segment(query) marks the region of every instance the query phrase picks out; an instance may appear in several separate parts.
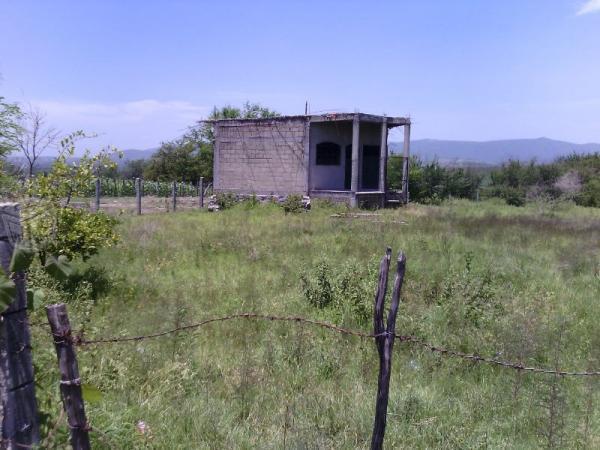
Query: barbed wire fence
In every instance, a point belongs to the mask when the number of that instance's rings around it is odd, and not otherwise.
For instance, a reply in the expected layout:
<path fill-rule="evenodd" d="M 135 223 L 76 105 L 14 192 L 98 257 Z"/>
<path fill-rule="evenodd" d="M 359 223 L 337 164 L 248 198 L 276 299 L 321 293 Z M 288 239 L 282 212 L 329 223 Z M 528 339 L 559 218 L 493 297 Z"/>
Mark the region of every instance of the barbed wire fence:
<path fill-rule="evenodd" d="M 379 370 L 375 420 L 373 430 L 372 449 L 381 449 L 385 432 L 393 344 L 397 341 L 425 349 L 440 356 L 522 372 L 552 375 L 558 377 L 600 377 L 600 370 L 568 370 L 531 366 L 518 362 L 483 356 L 476 352 L 466 353 L 435 344 L 414 335 L 404 335 L 395 332 L 395 322 L 405 270 L 406 258 L 400 252 L 393 288 L 390 310 L 386 326 L 383 316 L 391 254 L 389 247 L 380 263 L 378 288 L 375 297 L 373 333 L 343 327 L 323 321 L 299 316 L 285 316 L 251 312 L 242 312 L 211 318 L 165 330 L 151 332 L 147 334 L 126 336 L 95 336 L 89 339 L 82 330 L 72 330 L 64 303 L 47 306 L 48 323 L 39 322 L 29 323 L 25 309 L 18 309 L 19 315 L 10 318 L 19 326 L 27 330 L 29 326 L 38 327 L 50 332 L 54 342 L 61 376 L 60 387 L 64 411 L 54 424 L 53 428 L 40 443 L 37 431 L 29 436 L 25 442 L 19 439 L 19 435 L 9 436 L 3 435 L 0 439 L 0 448 L 37 448 L 41 445 L 50 445 L 62 423 L 62 414 L 66 414 L 66 424 L 69 430 L 71 444 L 75 450 L 90 448 L 89 432 L 96 433 L 100 441 L 111 447 L 109 436 L 91 425 L 86 417 L 82 389 L 75 349 L 84 350 L 89 347 L 146 341 L 184 332 L 190 332 L 209 325 L 235 320 L 248 320 L 278 322 L 293 324 L 306 324 L 339 334 L 374 341 L 379 353 Z M 18 343 L 10 355 L 30 355 L 31 347 L 27 333 L 25 338 L 19 337 L 13 344 Z M 21 232 L 14 224 L 9 226 L 4 219 L 3 228 L 6 232 L 5 246 L 12 246 Z M 5 319 L 10 312 L 1 313 Z"/>
<path fill-rule="evenodd" d="M 191 331 L 213 323 L 242 319 L 261 320 L 275 322 L 287 322 L 308 324 L 328 330 L 339 334 L 357 337 L 364 339 L 374 339 L 380 336 L 387 336 L 387 331 L 380 334 L 368 333 L 363 331 L 341 327 L 328 322 L 297 316 L 281 316 L 248 312 L 243 312 L 224 316 L 216 317 L 158 332 L 143 335 L 125 336 L 114 336 L 96 337 L 92 339 L 86 338 L 84 334 L 74 330 L 70 338 L 75 346 L 83 347 L 106 344 L 117 344 L 131 342 L 137 342 L 166 336 L 184 331 Z M 574 376 L 589 377 L 600 376 L 600 371 L 579 371 L 559 370 L 540 367 L 527 366 L 522 363 L 503 360 L 482 356 L 477 353 L 466 353 L 446 348 L 436 344 L 432 344 L 414 335 L 403 335 L 395 333 L 394 338 L 399 341 L 419 346 L 443 356 L 462 359 L 477 363 L 493 365 L 525 372 L 539 373 L 562 376 Z M 48 328 L 48 323 L 33 323 L 30 325 Z"/>
<path fill-rule="evenodd" d="M 324 321 L 298 316 L 288 316 L 249 312 L 244 312 L 209 318 L 172 328 L 140 335 L 118 336 L 95 336 L 89 339 L 82 330 L 72 330 L 69 321 L 66 306 L 62 304 L 47 306 L 48 324 L 39 322 L 34 325 L 50 332 L 54 340 L 61 377 L 60 386 L 73 448 L 77 450 L 90 448 L 88 432 L 97 432 L 99 438 L 110 447 L 108 436 L 91 426 L 86 416 L 75 349 L 84 351 L 90 347 L 140 342 L 192 331 L 214 324 L 237 320 L 248 320 L 307 325 L 313 326 L 330 332 L 366 340 L 372 340 L 378 345 L 380 368 L 378 380 L 378 393 L 376 403 L 376 412 L 371 445 L 371 449 L 382 449 L 385 432 L 393 342 L 398 342 L 416 346 L 441 356 L 481 364 L 485 364 L 515 371 L 551 375 L 559 377 L 600 377 L 600 371 L 588 371 L 553 369 L 545 367 L 528 366 L 518 362 L 483 356 L 477 353 L 467 353 L 447 348 L 437 344 L 433 344 L 415 335 L 404 335 L 395 332 L 395 322 L 404 275 L 406 258 L 400 253 L 388 319 L 386 327 L 383 316 L 391 251 L 388 249 L 380 264 L 378 289 L 375 297 L 374 320 L 374 333 L 343 327 Z"/>

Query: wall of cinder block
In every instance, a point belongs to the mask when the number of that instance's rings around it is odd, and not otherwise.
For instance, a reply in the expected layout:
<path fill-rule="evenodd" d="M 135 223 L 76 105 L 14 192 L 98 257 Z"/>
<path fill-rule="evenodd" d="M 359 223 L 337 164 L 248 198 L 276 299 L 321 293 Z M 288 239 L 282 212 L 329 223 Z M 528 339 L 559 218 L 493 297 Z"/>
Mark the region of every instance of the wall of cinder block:
<path fill-rule="evenodd" d="M 307 120 L 303 118 L 291 118 L 283 120 L 263 120 L 224 121 L 215 123 L 216 143 L 215 147 L 214 180 L 214 188 L 216 192 L 225 192 L 286 195 L 294 193 L 306 194 L 308 190 L 308 127 Z"/>

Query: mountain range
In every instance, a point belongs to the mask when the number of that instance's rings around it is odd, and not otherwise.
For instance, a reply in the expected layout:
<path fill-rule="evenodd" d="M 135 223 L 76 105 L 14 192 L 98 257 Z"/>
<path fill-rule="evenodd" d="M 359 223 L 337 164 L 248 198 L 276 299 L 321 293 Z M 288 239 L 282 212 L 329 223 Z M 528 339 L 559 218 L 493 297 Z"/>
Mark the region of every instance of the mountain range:
<path fill-rule="evenodd" d="M 567 155 L 571 153 L 587 153 L 600 152 L 600 144 L 595 143 L 579 144 L 545 138 L 520 139 L 485 141 L 465 141 L 424 139 L 411 141 L 411 153 L 417 155 L 425 160 L 437 159 L 442 165 L 496 165 L 513 158 L 522 161 L 529 161 L 533 159 L 541 163 L 549 162 L 560 156 Z M 402 153 L 403 144 L 399 142 L 389 142 L 390 153 Z"/>
<path fill-rule="evenodd" d="M 567 155 L 571 153 L 587 153 L 600 152 L 600 144 L 595 143 L 579 144 L 545 138 L 519 139 L 484 141 L 468 141 L 425 139 L 411 140 L 411 153 L 427 161 L 435 160 L 446 166 L 488 166 L 497 165 L 509 159 L 515 159 L 523 161 L 535 160 L 542 163 L 549 162 L 560 156 Z M 158 148 L 150 148 L 148 149 L 131 149 L 123 150 L 123 158 L 116 161 L 120 167 L 130 160 L 149 159 Z M 54 158 L 50 156 L 42 156 L 37 165 L 37 170 L 46 170 L 51 164 Z M 403 144 L 399 142 L 389 142 L 390 154 L 401 154 L 403 150 Z M 23 164 L 24 159 L 16 154 L 9 156 L 9 160 L 18 165 Z"/>

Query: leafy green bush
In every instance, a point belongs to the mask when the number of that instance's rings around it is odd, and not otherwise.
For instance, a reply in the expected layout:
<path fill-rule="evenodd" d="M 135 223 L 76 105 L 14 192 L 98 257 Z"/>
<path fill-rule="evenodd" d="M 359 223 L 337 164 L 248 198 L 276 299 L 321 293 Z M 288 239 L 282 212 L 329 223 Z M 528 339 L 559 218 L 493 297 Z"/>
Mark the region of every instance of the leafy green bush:
<path fill-rule="evenodd" d="M 514 160 L 509 161 L 490 173 L 490 184 L 486 188 L 486 196 L 500 197 L 505 199 L 508 204 L 522 206 L 526 200 L 573 200 L 581 206 L 599 207 L 600 203 L 600 153 L 591 153 L 589 154 L 573 154 L 558 158 L 554 162 L 547 164 L 537 164 L 533 161 L 526 163 Z"/>
<path fill-rule="evenodd" d="M 349 316 L 358 323 L 366 324 L 372 315 L 373 301 L 377 279 L 376 265 L 361 266 L 353 262 L 346 263 L 334 271 L 327 261 L 319 261 L 312 270 L 300 275 L 304 297 L 310 305 L 324 311 L 331 319 L 338 321 L 344 316 Z"/>
<path fill-rule="evenodd" d="M 27 227 L 30 236 L 36 247 L 42 263 L 50 255 L 65 255 L 69 260 L 80 257 L 84 260 L 97 253 L 101 247 L 109 247 L 118 242 L 118 236 L 115 229 L 118 220 L 101 212 L 93 213 L 80 209 L 66 207 L 57 209 L 53 214 L 40 216 Z"/>
<path fill-rule="evenodd" d="M 102 150 L 92 157 L 87 150 L 76 164 L 70 164 L 67 160 L 75 154 L 75 144 L 77 140 L 87 136 L 79 130 L 61 141 L 61 151 L 47 174 L 39 174 L 26 182 L 29 201 L 24 204 L 24 216 L 26 220 L 24 230 L 25 238 L 34 244 L 41 263 L 45 264 L 49 256 L 57 257 L 62 255 L 70 259 L 80 257 L 84 260 L 97 253 L 100 248 L 110 246 L 118 241 L 118 236 L 115 231 L 117 220 L 101 212 L 95 213 L 73 207 L 70 203 L 72 198 L 84 195 L 98 170 L 116 166 L 110 156 L 116 151 L 111 149 Z"/>
<path fill-rule="evenodd" d="M 506 188 L 502 194 L 502 196 L 505 200 L 508 205 L 520 207 L 525 205 L 526 197 L 524 191 L 518 188 Z"/>
<path fill-rule="evenodd" d="M 300 194 L 292 194 L 288 195 L 282 204 L 282 206 L 286 214 L 291 213 L 299 213 L 304 211 L 303 198 Z"/>
<path fill-rule="evenodd" d="M 501 290 L 499 280 L 488 271 L 482 272 L 473 269 L 473 254 L 468 252 L 465 256 L 465 269 L 461 271 L 450 271 L 440 280 L 434 282 L 431 289 L 426 295 L 426 303 L 435 303 L 444 310 L 445 316 L 458 326 L 467 326 L 475 328 L 480 328 L 496 319 L 503 310 L 503 304 L 500 294 Z"/>
<path fill-rule="evenodd" d="M 414 156 L 409 159 L 409 191 L 411 200 L 418 202 L 430 204 L 439 204 L 443 200 L 451 197 L 475 199 L 476 192 L 481 183 L 482 176 L 469 169 L 444 167 L 435 160 L 428 163 L 423 162 L 420 158 Z M 394 189 L 401 189 L 403 157 L 399 156 L 391 156 L 388 161 L 388 173 L 387 178 L 389 186 Z"/>
<path fill-rule="evenodd" d="M 581 206 L 594 207 L 600 207 L 600 178 L 596 177 L 596 178 L 590 180 L 584 185 L 581 193 L 575 197 L 575 203 Z"/>
<path fill-rule="evenodd" d="M 243 207 L 246 209 L 253 209 L 260 205 L 260 201 L 255 194 L 252 194 L 251 196 L 244 199 L 242 203 Z"/>
<path fill-rule="evenodd" d="M 216 202 L 220 210 L 231 209 L 237 202 L 237 196 L 230 192 L 222 192 L 216 194 Z"/>

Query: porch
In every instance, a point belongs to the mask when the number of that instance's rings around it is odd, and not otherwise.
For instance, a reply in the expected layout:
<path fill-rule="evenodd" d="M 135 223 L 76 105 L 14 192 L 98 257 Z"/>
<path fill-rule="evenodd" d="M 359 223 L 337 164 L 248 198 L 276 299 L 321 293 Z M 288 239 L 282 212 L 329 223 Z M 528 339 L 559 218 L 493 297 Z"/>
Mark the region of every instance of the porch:
<path fill-rule="evenodd" d="M 408 119 L 354 113 L 322 116 L 310 116 L 308 192 L 311 197 L 328 199 L 335 202 L 345 202 L 354 207 L 385 207 L 391 196 L 386 184 L 386 171 L 388 155 L 388 132 L 391 127 L 404 126 L 404 148 L 405 162 L 403 170 L 407 173 L 408 147 L 410 140 L 410 123 Z M 403 172 L 403 192 L 407 192 L 407 180 Z"/>

